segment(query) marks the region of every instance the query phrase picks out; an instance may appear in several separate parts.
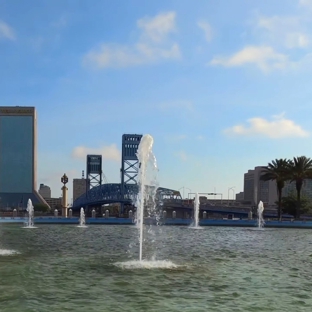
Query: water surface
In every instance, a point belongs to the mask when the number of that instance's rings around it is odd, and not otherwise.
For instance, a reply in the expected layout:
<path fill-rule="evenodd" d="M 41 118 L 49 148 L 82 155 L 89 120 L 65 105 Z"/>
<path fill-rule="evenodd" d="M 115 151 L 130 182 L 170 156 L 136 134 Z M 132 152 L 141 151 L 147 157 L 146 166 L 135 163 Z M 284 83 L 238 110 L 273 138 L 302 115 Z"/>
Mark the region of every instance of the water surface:
<path fill-rule="evenodd" d="M 150 311 L 154 312 L 177 311 L 223 311 L 312 311 L 312 231 L 293 229 L 265 229 L 261 231 L 243 228 L 207 227 L 200 231 L 193 230 L 186 227 L 163 227 L 149 233 L 145 230 L 147 239 L 143 251 L 145 257 L 171 261 L 176 266 L 171 268 L 130 269 L 118 264 L 138 259 L 137 228 L 129 226 L 96 225 L 78 229 L 75 225 L 41 225 L 35 229 L 24 229 L 19 225 L 0 224 L 0 312 L 31 311 L 43 312 L 60 311 Z"/>

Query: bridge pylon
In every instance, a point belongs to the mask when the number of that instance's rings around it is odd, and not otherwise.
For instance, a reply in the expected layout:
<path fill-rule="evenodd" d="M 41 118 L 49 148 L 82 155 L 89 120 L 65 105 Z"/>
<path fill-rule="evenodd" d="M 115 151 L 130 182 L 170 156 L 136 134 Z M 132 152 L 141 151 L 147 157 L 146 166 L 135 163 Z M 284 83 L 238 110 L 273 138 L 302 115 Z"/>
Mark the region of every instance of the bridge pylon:
<path fill-rule="evenodd" d="M 88 192 L 91 188 L 99 186 L 102 184 L 102 155 L 87 155 L 86 160 L 86 169 L 87 175 L 86 192 Z"/>
<path fill-rule="evenodd" d="M 139 166 L 137 155 L 137 151 L 142 137 L 142 135 L 136 134 L 122 134 L 122 155 L 121 168 L 120 173 L 121 171 L 121 194 L 123 199 L 126 195 L 125 192 L 126 188 L 125 185 L 130 184 L 137 184 L 137 178 L 138 174 Z M 123 204 L 121 204 L 121 214 L 124 210 Z"/>

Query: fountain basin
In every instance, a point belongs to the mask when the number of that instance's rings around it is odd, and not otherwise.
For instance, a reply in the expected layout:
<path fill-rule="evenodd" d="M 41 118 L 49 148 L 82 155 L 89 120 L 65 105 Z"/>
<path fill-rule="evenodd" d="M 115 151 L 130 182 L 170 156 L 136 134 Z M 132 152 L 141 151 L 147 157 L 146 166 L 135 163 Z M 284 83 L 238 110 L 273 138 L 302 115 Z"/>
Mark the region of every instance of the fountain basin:
<path fill-rule="evenodd" d="M 204 220 L 200 220 L 199 225 L 204 227 L 215 226 L 242 227 L 257 227 L 257 220 L 233 220 L 211 219 L 206 219 Z M 267 221 L 264 228 L 303 228 L 312 229 L 312 221 Z M 134 225 L 133 220 L 128 218 L 86 218 L 86 225 Z M 35 217 L 34 220 L 36 224 L 66 224 L 79 225 L 79 218 L 75 217 L 71 218 L 64 218 L 60 217 L 56 218 L 52 217 Z M 176 219 L 166 218 L 168 219 L 160 221 L 160 225 L 173 226 L 190 226 L 194 220 L 188 219 L 184 219 L 174 218 Z M 0 223 L 25 223 L 25 218 L 18 218 L 2 217 L 0 219 Z M 154 220 L 149 219 L 145 219 L 143 224 L 157 224 Z"/>

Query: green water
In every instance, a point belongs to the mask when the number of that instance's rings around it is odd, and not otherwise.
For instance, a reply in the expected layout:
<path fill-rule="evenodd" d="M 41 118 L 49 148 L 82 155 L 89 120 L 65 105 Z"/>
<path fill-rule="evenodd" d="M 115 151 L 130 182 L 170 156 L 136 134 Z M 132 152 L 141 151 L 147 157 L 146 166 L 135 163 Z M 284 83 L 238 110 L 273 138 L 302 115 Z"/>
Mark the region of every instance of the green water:
<path fill-rule="evenodd" d="M 155 312 L 176 311 L 224 311 L 312 311 L 312 231 L 291 229 L 266 229 L 262 231 L 240 228 L 221 228 L 207 227 L 202 230 L 192 230 L 185 227 L 162 227 L 156 230 L 156 236 L 149 232 L 143 253 L 150 257 L 156 253 L 158 259 L 172 261 L 178 267 L 170 269 L 124 269 L 115 265 L 116 262 L 124 262 L 138 258 L 137 229 L 127 226 L 91 226 L 86 229 L 63 225 L 41 225 L 36 229 L 23 229 L 18 225 L 9 225 L 1 224 L 0 229 L 0 249 L 16 250 L 19 254 L 0 256 L 0 312 L 29 311 L 43 312 L 66 311 L 151 311 Z"/>

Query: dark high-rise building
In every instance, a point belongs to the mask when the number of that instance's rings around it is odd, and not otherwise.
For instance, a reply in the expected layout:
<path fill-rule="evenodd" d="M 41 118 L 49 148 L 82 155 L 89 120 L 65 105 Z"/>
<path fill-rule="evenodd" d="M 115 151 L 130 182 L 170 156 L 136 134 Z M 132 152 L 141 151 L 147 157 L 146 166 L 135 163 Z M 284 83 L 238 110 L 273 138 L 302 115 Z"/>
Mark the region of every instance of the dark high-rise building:
<path fill-rule="evenodd" d="M 82 195 L 86 193 L 87 189 L 87 179 L 82 178 L 80 179 L 73 179 L 73 201 L 74 201 Z"/>
<path fill-rule="evenodd" d="M 36 190 L 37 186 L 37 166 L 37 131 L 36 112 L 34 107 L 0 107 L 0 199 L 0 203 L 1 207 L 9 206 L 10 207 L 25 207 L 29 198 L 32 200 L 33 204 L 40 203 L 46 203 Z"/>

